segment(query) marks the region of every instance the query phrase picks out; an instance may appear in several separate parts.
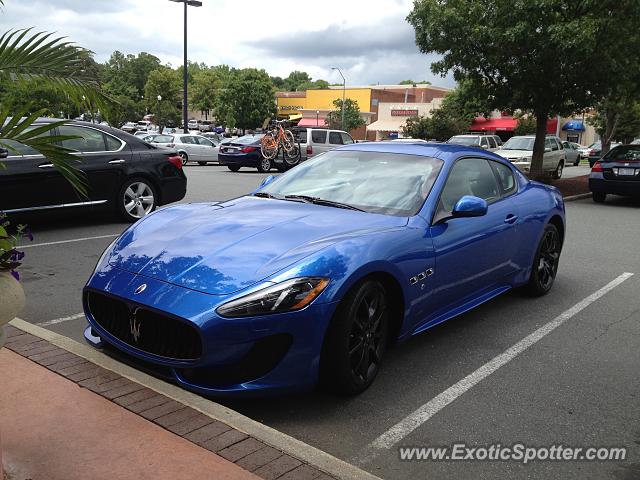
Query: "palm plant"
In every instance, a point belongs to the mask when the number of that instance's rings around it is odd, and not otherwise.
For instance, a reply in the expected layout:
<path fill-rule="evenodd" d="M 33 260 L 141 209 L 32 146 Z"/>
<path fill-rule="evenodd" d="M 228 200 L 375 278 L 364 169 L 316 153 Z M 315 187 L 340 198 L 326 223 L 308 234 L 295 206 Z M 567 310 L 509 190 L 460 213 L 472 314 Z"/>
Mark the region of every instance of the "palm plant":
<path fill-rule="evenodd" d="M 12 81 L 21 82 L 46 82 L 64 91 L 74 103 L 104 110 L 110 102 L 109 98 L 101 92 L 97 80 L 89 76 L 83 71 L 82 64 L 89 52 L 64 39 L 47 32 L 35 32 L 30 28 L 7 31 L 0 36 L 0 82 Z M 80 195 L 86 196 L 86 183 L 83 174 L 74 165 L 81 160 L 69 150 L 61 146 L 61 142 L 74 137 L 51 134 L 54 129 L 64 122 L 55 122 L 32 128 L 33 122 L 44 113 L 42 109 L 31 113 L 27 104 L 20 111 L 10 112 L 8 107 L 0 106 L 0 147 L 5 157 L 10 150 L 16 152 L 15 142 L 28 146 L 45 156 L 72 185 Z M 0 6 L 4 6 L 4 0 L 0 0 Z"/>

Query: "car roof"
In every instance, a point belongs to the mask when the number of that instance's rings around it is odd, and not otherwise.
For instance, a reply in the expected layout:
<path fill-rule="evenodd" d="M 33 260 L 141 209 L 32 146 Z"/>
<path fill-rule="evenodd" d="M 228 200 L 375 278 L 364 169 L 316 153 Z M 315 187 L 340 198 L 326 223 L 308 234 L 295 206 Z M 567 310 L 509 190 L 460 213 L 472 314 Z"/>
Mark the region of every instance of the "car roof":
<path fill-rule="evenodd" d="M 491 152 L 471 146 L 465 146 L 445 143 L 423 142 L 402 142 L 385 141 L 381 142 L 374 142 L 356 143 L 340 147 L 336 150 L 345 151 L 367 151 L 385 153 L 394 153 L 439 158 L 443 160 L 453 160 L 468 155 L 500 161 L 502 163 L 508 164 L 509 162 L 504 158 Z"/>

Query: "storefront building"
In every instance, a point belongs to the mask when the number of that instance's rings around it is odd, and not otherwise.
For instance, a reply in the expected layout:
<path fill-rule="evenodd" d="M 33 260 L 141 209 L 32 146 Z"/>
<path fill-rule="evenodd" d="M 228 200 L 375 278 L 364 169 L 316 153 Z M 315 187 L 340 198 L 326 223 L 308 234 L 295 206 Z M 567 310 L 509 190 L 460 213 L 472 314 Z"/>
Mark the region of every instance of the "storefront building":
<path fill-rule="evenodd" d="M 378 111 L 378 120 L 367 126 L 367 139 L 377 141 L 402 137 L 402 130 L 408 118 L 416 116 L 430 117 L 433 110 L 439 108 L 443 98 L 434 98 L 430 103 L 380 103 Z"/>

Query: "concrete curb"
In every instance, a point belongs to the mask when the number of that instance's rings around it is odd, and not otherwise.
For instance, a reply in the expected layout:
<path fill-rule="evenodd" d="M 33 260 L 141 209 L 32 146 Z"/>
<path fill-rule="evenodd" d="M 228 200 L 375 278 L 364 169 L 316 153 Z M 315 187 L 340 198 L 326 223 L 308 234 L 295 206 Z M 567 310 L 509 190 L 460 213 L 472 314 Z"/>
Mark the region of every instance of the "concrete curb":
<path fill-rule="evenodd" d="M 64 336 L 20 319 L 16 318 L 9 323 L 20 330 L 47 341 L 58 347 L 152 390 L 186 406 L 198 411 L 214 420 L 220 421 L 239 431 L 244 433 L 341 480 L 380 480 L 380 478 L 314 447 L 249 418 L 224 406 L 151 376 L 119 362 L 95 349 Z"/>
<path fill-rule="evenodd" d="M 593 195 L 589 192 L 590 193 L 586 193 L 565 197 L 564 198 L 564 202 L 568 202 L 575 201 L 587 198 L 589 198 Z"/>

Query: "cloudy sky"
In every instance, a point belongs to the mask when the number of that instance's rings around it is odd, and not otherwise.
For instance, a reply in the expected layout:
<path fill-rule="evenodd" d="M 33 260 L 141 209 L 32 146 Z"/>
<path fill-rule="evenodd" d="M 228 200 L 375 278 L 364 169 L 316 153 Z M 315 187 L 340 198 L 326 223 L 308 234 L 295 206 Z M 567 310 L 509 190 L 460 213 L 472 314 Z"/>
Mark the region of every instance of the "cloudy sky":
<path fill-rule="evenodd" d="M 413 30 L 404 19 L 412 7 L 412 0 L 280 0 L 276 2 L 252 0 L 203 0 L 203 8 L 189 8 L 189 59 L 211 65 L 226 64 L 236 67 L 256 67 L 266 69 L 270 75 L 286 76 L 292 70 L 305 70 L 315 79 L 322 78 L 336 84 L 341 81 L 338 73 L 330 71 L 332 66 L 341 67 L 349 85 L 395 83 L 403 79 L 428 80 L 439 86 L 453 86 L 453 80 L 433 75 L 430 70 L 431 57 L 419 53 L 414 41 Z M 104 62 L 115 49 L 129 54 L 146 51 L 175 66 L 182 63 L 182 5 L 166 0 L 5 0 L 5 7 L 0 15 L 1 30 L 35 25 L 40 30 L 54 31 L 95 52 L 97 61 Z"/>

